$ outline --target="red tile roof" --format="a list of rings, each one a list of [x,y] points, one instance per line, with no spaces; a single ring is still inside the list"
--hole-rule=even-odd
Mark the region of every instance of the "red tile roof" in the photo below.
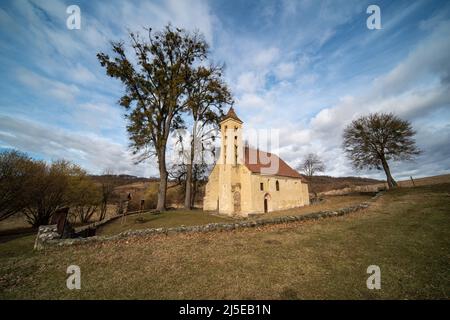
[[[290,167],[289,165],[276,155],[271,153],[253,149],[245,146],[245,151],[244,164],[252,173],[256,173],[261,174],[261,169],[265,168],[269,169],[271,167],[271,163],[261,163],[261,158],[266,159],[270,159],[270,161],[278,161],[278,169],[273,175],[295,178],[299,178],[304,182],[306,182],[305,178],[301,175],[295,170]],[[257,153],[256,159],[250,159],[250,151]]]

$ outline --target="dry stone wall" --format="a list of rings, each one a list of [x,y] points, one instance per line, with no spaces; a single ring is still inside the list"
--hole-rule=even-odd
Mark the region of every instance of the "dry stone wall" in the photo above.
[[[129,237],[136,236],[167,235],[179,233],[201,232],[222,231],[259,227],[267,225],[282,224],[299,221],[303,221],[316,220],[331,217],[341,216],[370,207],[370,202],[364,202],[360,204],[332,211],[320,211],[308,214],[296,215],[271,218],[252,220],[247,220],[230,223],[212,223],[204,225],[194,226],[184,226],[169,228],[157,228],[137,230],[129,230],[113,236],[96,236],[85,238],[61,239],[58,233],[55,234],[56,226],[40,226],[36,241],[35,249],[40,250],[46,247],[53,246],[67,246],[77,244],[90,243],[117,240]],[[372,198],[373,200],[379,197],[383,193],[379,193]]]

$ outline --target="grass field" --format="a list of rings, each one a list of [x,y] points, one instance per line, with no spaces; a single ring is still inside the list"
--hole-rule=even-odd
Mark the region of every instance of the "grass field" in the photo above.
[[[400,188],[386,193],[368,209],[345,216],[316,221],[225,232],[214,232],[203,234],[185,234],[124,239],[119,241],[52,249],[42,252],[32,252],[33,235],[0,244],[0,298],[73,299],[135,298],[140,299],[214,299],[380,299],[450,298],[450,183],[412,188]],[[66,269],[71,263],[81,267],[81,290],[70,291],[66,287]],[[368,290],[366,286],[366,268],[374,264],[381,268],[381,290]]]
[[[148,213],[136,214],[117,219],[98,229],[96,235],[102,236],[109,235],[113,235],[128,230],[133,230],[151,228],[157,228],[164,227],[168,228],[183,225],[187,226],[200,225],[211,223],[232,221],[232,218],[221,217],[209,214],[201,210],[169,210],[157,214],[153,213]]]
[[[233,218],[225,216],[219,216],[204,212],[201,210],[187,210],[179,209],[166,211],[158,214],[152,213],[148,213],[136,214],[117,219],[101,227],[97,231],[97,235],[101,236],[117,234],[124,231],[151,228],[158,228],[163,227],[168,228],[183,225],[187,226],[202,225],[210,223],[225,222],[233,221]],[[280,211],[276,211],[265,214],[253,216],[251,219],[257,219],[290,215],[297,215],[326,210],[334,210],[363,202],[369,200],[372,196],[366,195],[339,196],[326,198],[322,203],[311,206],[307,206],[303,207]]]

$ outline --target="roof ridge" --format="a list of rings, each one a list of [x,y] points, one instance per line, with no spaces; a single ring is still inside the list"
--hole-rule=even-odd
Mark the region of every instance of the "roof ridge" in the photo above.
[[[247,168],[252,172],[261,174],[261,169],[270,167],[270,163],[268,164],[262,164],[260,161],[260,153],[264,153],[268,155],[276,157],[279,161],[278,171],[273,175],[282,176],[294,178],[298,178],[305,182],[304,178],[298,171],[294,169],[287,163],[277,154],[263,151],[258,148],[253,148],[247,145],[246,144],[244,152],[244,163]],[[249,163],[250,154],[249,156],[250,149],[257,151],[256,163]]]

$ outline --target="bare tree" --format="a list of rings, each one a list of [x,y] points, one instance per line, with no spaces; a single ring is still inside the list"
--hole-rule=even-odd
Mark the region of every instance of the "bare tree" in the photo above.
[[[131,142],[131,146],[135,154],[139,154],[139,162],[156,155],[158,161],[160,178],[158,197],[157,210],[165,210],[168,174],[166,167],[166,150],[168,138],[171,131],[179,127],[183,122],[180,114],[187,106],[186,89],[187,77],[193,65],[206,58],[208,46],[204,39],[197,33],[190,34],[180,29],[173,29],[169,24],[161,32],[153,33],[148,29],[148,40],[144,40],[138,35],[130,33],[131,42],[134,53],[134,60],[127,57],[123,42],[112,42],[112,48],[114,55],[113,59],[104,53],[99,53],[97,57],[109,76],[120,79],[125,87],[125,93],[120,100],[120,104],[126,109],[128,122],[127,128]],[[135,59],[137,65],[132,64]]]
[[[27,194],[30,184],[34,165],[31,158],[24,154],[16,150],[6,151],[0,153],[0,221],[5,219],[19,212],[23,211],[27,204]]]
[[[67,193],[67,202],[71,207],[75,216],[83,223],[89,222],[100,204],[102,199],[100,189],[84,171],[80,171],[75,175],[69,177],[69,187]]]
[[[309,181],[311,181],[314,174],[318,172],[324,172],[325,170],[325,165],[322,160],[318,157],[318,155],[314,153],[311,153],[307,155],[302,164],[296,169],[304,172],[307,177],[308,175]]]
[[[101,195],[100,212],[99,221],[105,219],[107,211],[107,207],[109,202],[113,195],[115,187],[117,186],[117,184],[115,176],[112,170],[108,169],[106,169],[103,174],[100,178],[100,185]]]
[[[48,224],[51,217],[55,211],[67,205],[71,202],[68,191],[70,184],[70,177],[74,177],[82,172],[81,168],[65,160],[61,160],[48,164],[42,161],[35,161],[33,170],[27,194],[25,195],[27,203],[24,213],[29,223],[34,227]]]
[[[412,128],[409,122],[401,119],[391,113],[375,113],[367,116],[363,116],[353,121],[346,128],[343,135],[344,141],[343,145],[344,149],[355,168],[359,169],[366,168],[371,169],[384,170],[387,178],[387,183],[390,188],[397,186],[396,182],[392,177],[388,163],[389,160],[411,160],[414,156],[419,154],[420,150],[416,146],[413,137],[416,133]]]
[[[207,174],[210,170],[209,166],[205,163],[196,163],[191,166],[192,171],[192,175],[191,179],[192,189],[190,193],[189,204],[189,208],[192,208],[194,206],[195,200],[199,190],[199,183],[207,178]],[[177,163],[170,166],[169,173],[170,178],[175,182],[168,188],[171,188],[181,186],[183,191],[186,196],[186,189],[187,185],[186,181],[187,171],[189,170],[187,165],[183,163]]]

